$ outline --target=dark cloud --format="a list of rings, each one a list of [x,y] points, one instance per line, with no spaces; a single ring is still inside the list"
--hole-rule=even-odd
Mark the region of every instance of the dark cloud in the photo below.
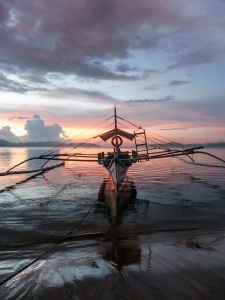
[[[167,102],[175,99],[175,97],[173,96],[167,96],[167,97],[155,99],[140,99],[130,100],[124,101],[127,103],[152,103]]]
[[[18,142],[19,140],[19,139],[11,130],[10,126],[3,126],[0,130],[0,139],[5,140],[11,142]]]
[[[9,79],[5,76],[2,74],[0,74],[0,90],[4,92],[8,92],[23,93],[27,92],[28,90],[27,86],[23,84],[21,84],[15,81]]]
[[[173,63],[168,66],[168,70],[172,70],[177,68],[188,67],[194,67],[199,65],[204,64],[210,63],[223,57],[224,55],[224,49],[220,48],[217,46],[211,46],[206,45],[205,47],[200,42],[201,48],[199,49],[191,49],[185,53],[182,53],[174,57],[174,63]]]
[[[173,86],[179,86],[190,83],[190,81],[180,80],[173,80],[172,82],[171,80],[169,84]]]
[[[11,92],[23,94],[31,91],[38,91],[42,92],[47,90],[46,88],[42,88],[29,85],[25,83],[21,83],[15,80],[8,79],[4,74],[0,74],[0,91],[5,92]]]
[[[24,128],[27,132],[27,135],[23,137],[24,140],[29,141],[56,141],[60,140],[64,136],[65,138],[65,133],[62,128],[59,124],[47,125],[45,125],[44,121],[41,119],[39,115],[35,114],[32,118],[31,120],[27,120],[27,121]]]
[[[17,119],[24,120],[28,120],[29,118],[28,117],[18,116],[13,116],[15,117],[10,117],[9,120]]]
[[[70,87],[66,88],[57,88],[50,90],[44,95],[52,97],[58,97],[59,94],[61,99],[62,98],[67,99],[72,99],[73,101],[76,96],[76,100],[81,100],[85,98],[87,98],[89,102],[108,103],[112,103],[117,102],[117,100],[103,92],[102,92],[95,90],[84,90],[76,88]]]
[[[79,0],[75,1],[69,0],[65,3],[60,0],[46,0],[32,1],[28,0],[14,1],[6,1],[0,0],[0,44],[1,66],[6,72],[13,72],[22,78],[37,82],[45,82],[45,75],[51,73],[57,73],[65,75],[75,75],[80,78],[90,78],[96,80],[138,80],[144,78],[157,71],[130,65],[126,62],[135,55],[135,51],[163,51],[171,56],[173,62],[167,69],[197,65],[213,61],[220,57],[224,48],[224,41],[221,37],[224,30],[224,22],[213,16],[209,17],[206,12],[191,11],[189,1],[182,3],[172,0],[132,0],[128,1],[114,0]],[[28,86],[8,82],[8,88],[14,91],[23,92],[29,90]]]

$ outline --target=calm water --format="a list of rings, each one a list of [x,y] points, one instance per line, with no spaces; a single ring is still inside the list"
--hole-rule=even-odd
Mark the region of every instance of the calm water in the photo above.
[[[117,209],[115,205],[115,197],[112,191],[107,171],[96,163],[67,162],[64,166],[39,175],[31,179],[29,174],[0,177],[0,282],[14,274],[16,275],[0,287],[0,299],[223,299],[225,292],[225,180],[225,169],[204,167],[187,165],[174,158],[135,163],[129,170],[124,188],[119,197]],[[20,148],[0,148],[1,173],[20,161],[43,153],[46,149]],[[39,161],[30,161],[23,165],[20,169],[31,169],[40,166]],[[225,149],[209,149],[210,152],[225,159]],[[21,272],[17,272],[37,258],[39,259]]]

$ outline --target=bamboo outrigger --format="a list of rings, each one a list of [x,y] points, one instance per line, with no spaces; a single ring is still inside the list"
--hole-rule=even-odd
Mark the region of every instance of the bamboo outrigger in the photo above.
[[[106,168],[114,184],[115,190],[118,194],[120,190],[130,166],[135,163],[142,161],[149,161],[153,159],[159,159],[171,157],[179,159],[186,163],[210,167],[218,167],[225,168],[225,160],[222,159],[214,155],[202,150],[204,146],[190,147],[186,147],[183,145],[161,137],[148,138],[145,130],[141,126],[137,126],[126,120],[118,116],[116,111],[116,107],[114,107],[114,115],[106,120],[105,121],[111,120],[113,117],[113,129],[93,137],[93,139],[100,138],[100,140],[105,142],[111,139],[113,147],[112,151],[107,153],[101,152],[97,154],[83,154],[84,151],[72,153],[71,151],[76,149],[85,145],[84,141],[74,147],[74,143],[62,143],[58,146],[48,151],[37,157],[33,157],[23,161],[4,172],[0,173],[0,176],[28,173],[43,172],[47,171],[56,167],[62,166],[67,161],[96,162]],[[27,161],[36,160],[36,159],[44,161],[43,165],[39,169],[20,171],[13,170]],[[208,155],[223,164],[216,164],[197,162],[193,157],[198,154]],[[127,122],[136,128],[132,133],[123,130],[118,128],[118,120]],[[135,147],[130,151],[122,151],[121,148],[123,141],[122,137],[135,143]],[[49,167],[44,166],[50,161],[60,161],[60,163]],[[68,150],[64,153],[58,151],[72,146],[72,149]],[[153,143],[150,147],[148,143],[149,139]]]

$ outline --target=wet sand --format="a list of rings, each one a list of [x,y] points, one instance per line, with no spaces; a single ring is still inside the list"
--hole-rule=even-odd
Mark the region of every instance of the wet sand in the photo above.
[[[122,233],[116,228],[105,234],[100,234],[96,240],[95,235],[88,239],[72,237],[67,241],[57,246],[54,252],[16,276],[1,288],[1,299],[223,299],[225,290],[224,284],[225,280],[224,252],[225,246],[224,232],[218,229],[204,230],[162,232],[136,236],[135,232],[129,236],[126,230]],[[18,259],[21,266],[31,260],[33,252],[40,253],[45,247],[23,247],[19,250],[9,249],[3,258],[7,262],[7,257],[18,266]],[[14,264],[9,271],[17,270]]]
[[[114,194],[100,189],[99,197],[94,207],[80,226],[70,234],[65,235],[90,205],[80,208],[76,220],[72,219],[72,214],[65,218],[65,214],[60,214],[60,207],[57,207],[57,212],[42,203],[36,211],[23,208],[23,213],[8,212],[8,216],[11,220],[1,233],[2,241],[0,249],[1,259],[1,281],[13,274],[17,275],[1,286],[0,293],[1,299],[223,299],[225,294],[225,262],[224,258],[225,242],[225,223],[222,211],[219,215],[220,208],[212,210],[203,206],[195,207],[167,206],[136,199],[136,195],[131,191],[127,191],[120,196],[116,208]],[[51,247],[55,247],[29,267],[17,274],[20,269]],[[44,222],[48,215],[48,223]]]
[[[130,178],[133,178],[138,190],[130,180],[117,200],[110,187],[110,183],[102,180],[102,168],[88,165],[88,172],[81,166],[69,165],[36,177],[31,180],[15,178],[15,182],[3,182],[1,186],[9,186],[0,195],[0,283],[0,300],[35,299],[114,299],[124,300],[142,299],[224,299],[225,291],[225,192],[224,173],[220,170],[209,172],[204,169],[188,169],[173,159],[173,166],[151,162],[150,168],[142,164],[130,170]]]

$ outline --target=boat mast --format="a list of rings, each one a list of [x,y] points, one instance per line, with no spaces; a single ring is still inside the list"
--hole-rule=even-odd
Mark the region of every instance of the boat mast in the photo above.
[[[120,152],[119,151],[118,142],[118,138],[117,123],[117,118],[116,109],[116,105],[114,105],[114,118],[115,126],[116,140],[116,153]]]

